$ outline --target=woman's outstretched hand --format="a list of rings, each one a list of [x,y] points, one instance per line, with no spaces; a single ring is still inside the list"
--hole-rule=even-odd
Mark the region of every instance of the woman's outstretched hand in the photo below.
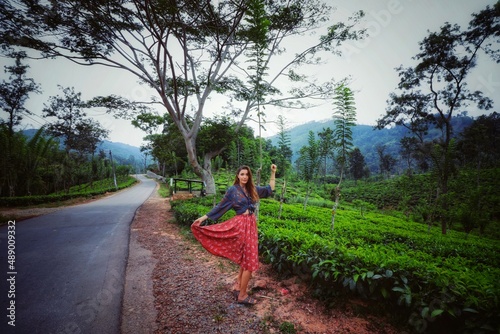
[[[275,176],[277,168],[278,167],[274,164],[272,164],[271,167],[271,172],[269,184],[271,188],[272,192],[273,191],[275,190]]]
[[[205,215],[201,217],[200,217],[193,222],[194,223],[195,223],[199,222],[200,224],[205,221],[208,217]]]

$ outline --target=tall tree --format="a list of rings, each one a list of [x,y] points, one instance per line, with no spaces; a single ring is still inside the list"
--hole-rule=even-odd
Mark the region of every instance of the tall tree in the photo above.
[[[408,167],[410,169],[411,159],[412,155],[418,161],[418,165],[422,171],[428,170],[430,155],[429,145],[426,138],[431,127],[435,125],[435,120],[431,106],[430,95],[424,95],[419,91],[413,92],[404,92],[399,95],[395,93],[390,93],[389,105],[386,111],[386,115],[379,119],[375,128],[381,130],[391,123],[406,128],[410,131],[410,135],[403,137],[400,142],[403,156],[407,159]]]
[[[485,228],[494,220],[492,218],[497,210],[498,204],[492,190],[498,188],[487,177],[489,173],[484,171],[491,168],[492,172],[500,166],[500,152],[497,145],[500,141],[500,116],[496,111],[488,115],[483,115],[477,118],[471,126],[465,129],[459,137],[457,144],[458,157],[464,172],[468,176],[465,182],[461,179],[458,183],[460,186],[458,193],[467,194],[460,202],[459,210],[463,213],[458,216],[464,226],[464,229],[479,226],[480,233],[483,233]]]
[[[380,173],[386,177],[386,178],[390,176],[390,174],[393,170],[396,164],[396,159],[389,154],[385,152],[386,146],[381,144],[380,144],[376,146],[376,150],[379,157],[379,165]]]
[[[78,132],[77,130],[80,125],[85,119],[87,115],[85,111],[86,105],[84,101],[82,101],[80,92],[75,92],[73,88],[59,86],[63,93],[63,97],[59,95],[50,97],[48,103],[44,105],[43,112],[43,117],[51,119],[56,118],[48,123],[47,127],[47,131],[54,137],[62,139],[65,149],[67,153],[72,150],[76,150],[79,144]]]
[[[160,98],[159,102],[170,115],[184,139],[189,163],[193,169],[207,184],[207,191],[215,191],[215,184],[207,160],[201,166],[196,151],[196,141],[206,106],[216,99],[209,99],[213,94],[224,93],[239,101],[248,101],[239,114],[239,125],[243,125],[257,105],[252,92],[253,86],[245,83],[240,74],[249,75],[240,64],[249,57],[247,48],[253,41],[242,33],[248,27],[243,19],[248,13],[247,1],[220,0],[215,4],[209,1],[185,0],[171,2],[130,0],[118,1],[91,1],[79,2],[77,7],[71,0],[49,1],[12,0],[0,2],[0,44],[27,47],[41,52],[42,56],[67,58],[78,64],[87,65],[102,65],[130,72],[154,90]],[[325,96],[330,93],[331,84],[320,85],[307,83],[302,75],[297,75],[296,66],[314,63],[314,55],[320,51],[335,52],[339,44],[347,39],[358,38],[364,34],[352,30],[354,25],[363,15],[362,11],[355,15],[349,24],[339,23],[333,25],[326,35],[317,40],[310,39],[302,51],[286,59],[280,58],[281,66],[268,66],[273,58],[285,56],[283,44],[292,37],[314,31],[323,26],[330,16],[332,8],[319,0],[265,1],[265,17],[269,22],[267,55],[261,68],[274,68],[266,87],[266,104],[286,104],[293,99]],[[275,87],[283,76],[304,84],[285,95]],[[205,160],[216,155],[206,155]],[[191,124],[185,120],[191,116]]]
[[[472,125],[464,130],[460,135],[457,145],[459,153],[459,159],[464,166],[471,166],[479,170],[486,168],[492,168],[499,167],[500,163],[500,152],[497,145],[500,143],[500,113],[494,112],[489,115],[483,115],[477,118]]]
[[[24,116],[33,114],[24,106],[31,93],[40,93],[39,85],[35,83],[32,78],[27,78],[27,71],[29,67],[21,62],[27,55],[23,52],[17,52],[10,55],[16,60],[13,66],[5,66],[4,72],[9,75],[9,81],[2,80],[0,84],[0,109],[8,114],[8,120],[0,119],[0,126],[5,125],[8,129],[7,133],[3,133],[1,139],[6,141],[2,144],[3,159],[2,170],[3,180],[7,183],[10,190],[8,195],[13,196],[17,185],[17,172],[20,166],[18,166],[20,159],[19,152],[16,152],[16,146],[21,143],[19,136],[15,136],[14,126],[19,125]]]
[[[76,125],[83,120],[86,115],[84,111],[85,104],[81,99],[81,93],[76,93],[73,88],[63,88],[62,86],[58,86],[63,92],[64,96],[51,96],[47,104],[44,105],[43,114],[43,118],[57,118],[47,126],[47,131],[56,138],[62,138],[66,152],[69,152],[72,148],[73,143],[75,143],[75,135]]]
[[[20,132],[14,132],[12,135],[10,130],[6,124],[0,125],[0,149],[5,156],[0,161],[0,195],[12,197],[19,193],[18,190],[18,184],[21,178],[19,171],[22,170],[23,164],[23,151],[25,147],[26,139]]]
[[[323,175],[326,177],[328,170],[328,158],[334,158],[334,154],[335,142],[333,138],[333,131],[330,127],[325,128],[320,132],[318,133],[319,139],[320,152],[320,156],[324,163],[323,168]]]
[[[100,123],[92,119],[83,119],[82,121],[76,124],[75,129],[76,137],[71,147],[83,155],[89,155],[94,156],[95,153],[99,144],[109,136],[109,130],[103,128]]]
[[[352,128],[355,124],[356,116],[356,110],[353,92],[345,84],[341,84],[335,89],[334,112],[333,116],[335,127],[333,137],[335,142],[337,162],[340,168],[339,181],[335,188],[335,201],[332,210],[332,215],[331,228],[334,229],[335,217],[336,210],[338,207],[340,199],[340,190],[349,154],[353,147]]]
[[[286,176],[287,172],[291,166],[291,161],[293,154],[290,144],[290,136],[288,132],[285,118],[280,114],[277,121],[278,129],[278,143],[277,141],[278,149],[278,159],[277,163],[279,167],[278,175]]]
[[[33,81],[35,80],[26,77],[29,66],[22,63],[22,61],[26,56],[26,54],[22,52],[18,52],[12,55],[15,59],[15,64],[12,66],[5,66],[4,72],[9,75],[9,81],[2,80],[0,87],[0,109],[9,114],[8,120],[0,119],[0,124],[7,124],[11,136],[14,132],[14,126],[19,125],[24,115],[30,115],[33,113],[27,109],[26,110],[25,104],[31,93],[40,93],[40,86]]]
[[[258,153],[255,149],[255,141],[253,129],[245,126],[241,127],[237,134],[235,139],[229,144],[229,152],[224,152],[225,157],[229,163],[230,167],[235,169],[242,165],[247,165],[254,169],[258,168],[258,158]]]
[[[199,155],[203,155],[204,157],[203,161],[207,161],[215,154],[215,156],[219,156],[231,142],[236,140],[237,134],[234,130],[236,124],[227,116],[216,116],[212,118],[206,118],[201,125],[199,135],[198,133],[197,151]],[[209,168],[209,166],[205,166],[203,167]]]
[[[319,148],[319,143],[316,139],[313,131],[309,131],[308,138],[308,145],[303,147],[299,150],[300,155],[298,160],[299,172],[301,176],[307,185],[306,195],[304,201],[304,210],[307,206],[307,204],[312,188],[312,183],[316,180],[318,173],[318,168],[320,163]]]
[[[361,152],[359,148],[355,147],[351,152],[350,151],[348,164],[350,169],[350,172],[356,183],[359,179],[360,179],[364,177],[366,174],[367,168],[364,157]]]
[[[400,151],[402,159],[406,160],[407,171],[408,175],[412,175],[414,156],[414,152],[416,152],[416,147],[418,144],[415,137],[403,137],[400,141]]]
[[[149,134],[144,139],[149,143],[140,149],[144,152],[147,151],[156,162],[159,173],[163,176],[169,174],[176,174],[184,167],[187,162],[186,157],[186,150],[179,130],[172,120],[168,113],[162,116],[156,115],[149,113],[143,113],[131,122],[137,127]],[[161,133],[156,133],[156,128],[161,128]],[[148,168],[145,164],[144,168]]]
[[[442,136],[437,144],[429,152],[434,164],[433,170],[437,171],[437,201],[441,202],[443,212],[447,212],[447,202],[448,184],[453,168],[452,136],[453,132],[451,121],[452,117],[471,103],[476,104],[479,109],[490,109],[492,102],[479,91],[470,91],[467,85],[467,78],[477,63],[478,54],[483,50],[498,62],[500,53],[494,41],[500,34],[500,5],[498,1],[493,7],[488,6],[481,12],[474,14],[469,24],[468,30],[462,31],[459,26],[445,23],[438,32],[432,32],[420,42],[420,52],[413,58],[417,61],[416,67],[398,68],[400,79],[398,87],[402,94],[391,94],[392,101],[391,106],[384,117],[378,120],[378,127],[382,128],[390,124],[410,123],[410,128],[415,134],[423,126],[432,125],[442,131]],[[442,233],[446,234],[446,218],[441,221]],[[422,143],[422,148],[427,148],[426,143]],[[420,104],[412,103],[417,100]]]
[[[97,122],[87,117],[85,110],[89,105],[81,99],[81,93],[75,92],[73,88],[59,86],[63,93],[63,96],[53,96],[49,98],[49,103],[44,105],[43,112],[44,117],[51,119],[46,127],[48,133],[57,138],[61,139],[64,145],[66,154],[66,158],[64,166],[65,173],[64,184],[65,188],[69,190],[68,186],[71,182],[67,181],[73,177],[72,173],[75,162],[74,158],[79,157],[80,161],[86,160],[86,155],[93,155],[97,147],[98,143],[102,142],[108,135],[109,131],[105,129]],[[70,152],[77,152],[79,156],[70,157]]]
[[[268,35],[270,22],[265,11],[264,1],[260,0],[250,0],[247,4],[247,12],[245,16],[245,20],[248,24],[248,28],[242,31],[242,35],[246,36],[251,43],[249,48],[250,52],[248,54],[250,64],[249,69],[252,73],[249,77],[250,86],[253,87],[252,91],[252,95],[249,100],[256,103],[258,121],[259,139],[259,167],[256,178],[256,184],[260,186],[261,178],[261,171],[263,166],[262,157],[262,140],[261,131],[263,126],[262,122],[266,122],[263,118],[264,114],[261,109],[267,91],[269,91],[264,80],[266,74],[267,66],[265,59],[267,51]],[[259,211],[259,206],[257,202],[256,211],[257,218]]]

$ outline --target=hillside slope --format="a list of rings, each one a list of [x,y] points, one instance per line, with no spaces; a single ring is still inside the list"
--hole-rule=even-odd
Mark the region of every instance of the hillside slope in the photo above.
[[[113,142],[105,140],[99,144],[97,148],[97,152],[103,150],[108,156],[110,151],[111,151],[114,159],[120,164],[143,165],[144,163],[144,158],[141,152],[139,147],[134,146],[118,142]],[[27,129],[22,131],[22,132],[28,139],[34,136],[38,129]]]
[[[389,154],[398,159],[400,156],[400,149],[399,142],[404,136],[409,134],[408,130],[402,126],[377,130],[371,125],[356,125],[352,130],[354,146],[360,149],[371,172],[379,173],[379,161],[376,149],[377,145],[386,145],[385,153]],[[327,128],[335,129],[334,119],[320,121],[313,121],[288,129],[287,133],[290,139],[290,144],[293,152],[292,163],[298,158],[300,148],[307,145],[309,131],[313,131],[319,140],[318,133]],[[455,135],[460,133],[474,121],[469,117],[456,117],[452,119]],[[428,132],[430,138],[436,138],[440,136],[440,130],[432,130]],[[268,137],[274,145],[277,145],[278,139],[278,135]]]

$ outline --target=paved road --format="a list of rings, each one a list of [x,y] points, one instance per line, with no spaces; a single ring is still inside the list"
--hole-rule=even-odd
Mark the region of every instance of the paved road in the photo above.
[[[115,334],[120,332],[120,316],[130,231],[130,224],[138,207],[150,196],[156,185],[155,181],[139,176],[141,183],[104,199],[81,205],[70,207],[42,216],[19,222],[14,225],[0,227],[0,289],[0,333],[18,333],[22,334],[41,333],[78,333]],[[9,268],[8,256],[9,240],[9,232],[11,236],[10,247],[15,246],[15,259],[14,268]],[[13,320],[15,314],[15,328],[7,323]],[[15,245],[13,244],[12,231],[15,231]],[[10,305],[14,301],[15,311]]]

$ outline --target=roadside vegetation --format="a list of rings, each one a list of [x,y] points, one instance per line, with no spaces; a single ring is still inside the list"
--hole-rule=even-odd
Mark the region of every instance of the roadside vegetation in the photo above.
[[[116,178],[116,185],[114,178],[109,178],[94,182],[91,184],[82,184],[74,186],[68,189],[68,191],[61,191],[46,195],[23,196],[19,197],[0,197],[0,207],[9,207],[24,208],[38,205],[51,206],[55,206],[69,200],[76,199],[89,199],[94,197],[126,188],[136,183],[137,179],[129,175],[121,175]]]
[[[338,298],[360,297],[381,302],[380,307],[393,314],[393,321],[403,326],[409,325],[415,332],[437,333],[443,331],[480,333],[495,332],[500,320],[498,314],[500,291],[500,264],[498,256],[500,249],[500,241],[498,237],[499,223],[493,220],[483,231],[477,226],[472,233],[467,233],[458,216],[450,223],[448,234],[442,235],[440,225],[423,220],[424,215],[418,210],[418,203],[423,199],[418,196],[407,202],[415,208],[408,214],[408,208],[400,208],[401,183],[408,182],[402,175],[391,180],[344,185],[344,199],[337,211],[335,229],[330,227],[332,197],[326,187],[318,191],[305,209],[300,194],[307,192],[305,183],[297,182],[284,204],[280,204],[280,187],[275,190],[275,200],[261,200],[259,220],[259,245],[261,260],[271,264],[283,277],[296,276],[309,284],[311,294],[329,304],[334,304]],[[198,217],[212,207],[213,200],[210,196],[172,202],[177,223],[187,227]],[[426,194],[424,182],[415,182],[414,194]],[[376,194],[382,191],[394,194],[382,204]],[[230,211],[219,220],[229,219],[235,213]],[[415,177],[421,181],[426,175]],[[462,200],[457,197],[457,206]]]

